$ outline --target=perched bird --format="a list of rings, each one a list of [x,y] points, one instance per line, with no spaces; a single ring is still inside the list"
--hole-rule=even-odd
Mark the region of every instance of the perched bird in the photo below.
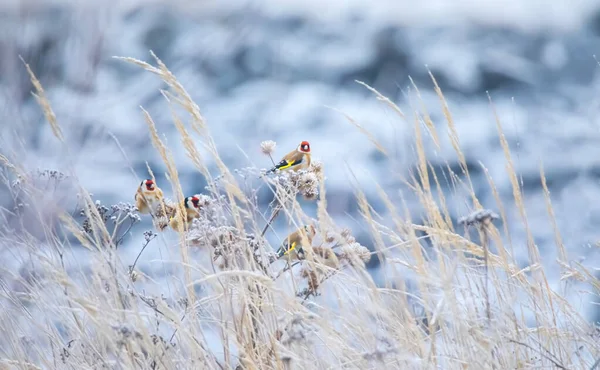
[[[194,195],[195,196],[189,196],[184,199],[183,206],[183,210],[184,208],[186,222],[189,227],[194,218],[199,218],[200,216],[199,209],[200,211],[200,198]],[[170,224],[171,228],[177,231],[179,224],[178,219],[179,218],[175,217],[175,211],[170,220]]]
[[[272,173],[276,171],[290,170],[297,171],[301,169],[305,169],[309,167],[311,161],[310,144],[306,141],[302,141],[296,149],[286,154],[280,162],[272,168],[265,173],[267,174]]]
[[[136,192],[135,197],[136,206],[140,213],[145,214],[149,214],[154,213],[157,208],[160,204],[163,198],[163,193],[161,189],[157,187],[152,179],[147,179],[142,181]]]
[[[312,243],[312,238],[316,235],[316,231],[313,225],[305,225],[292,233],[288,235],[276,253],[278,260],[285,256],[291,260],[299,260],[305,258],[305,252],[303,248],[303,242],[302,237],[303,233],[306,236],[309,247]]]

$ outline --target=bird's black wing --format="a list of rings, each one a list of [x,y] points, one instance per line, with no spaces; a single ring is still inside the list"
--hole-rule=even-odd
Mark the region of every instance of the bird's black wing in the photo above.
[[[299,159],[291,161],[284,159],[267,172],[268,173],[275,172],[276,170],[280,170],[288,168],[298,164],[302,163],[302,158]]]

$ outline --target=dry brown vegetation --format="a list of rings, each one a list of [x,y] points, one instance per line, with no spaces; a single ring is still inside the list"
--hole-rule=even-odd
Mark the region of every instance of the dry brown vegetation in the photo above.
[[[499,210],[498,214],[485,210],[475,195],[451,113],[433,77],[446,120],[435,126],[425,108],[418,108],[410,118],[395,103],[365,85],[406,124],[414,125],[414,144],[418,161],[417,171],[407,182],[421,202],[426,215],[417,223],[402,204],[395,204],[381,188],[379,194],[392,217],[384,222],[369,204],[361,188],[355,187],[356,197],[365,225],[369,226],[375,251],[370,253],[354,239],[351,230],[340,228],[327,211],[326,164],[317,163],[305,173],[262,178],[277,196],[268,214],[286,219],[294,229],[311,222],[318,232],[303,261],[290,264],[273,263],[274,249],[265,239],[269,226],[258,207],[250,180],[258,178],[256,169],[231,170],[223,163],[199,108],[173,74],[153,55],[157,66],[129,58],[119,58],[151,72],[167,84],[162,93],[172,110],[173,120],[189,158],[207,181],[203,214],[190,228],[178,231],[179,242],[166,248],[180,252],[161,261],[166,286],[139,269],[133,259],[125,261],[117,251],[130,230],[134,230],[140,216],[128,203],[104,207],[79,186],[76,177],[53,172],[31,173],[7,156],[0,156],[3,178],[16,208],[0,210],[1,255],[24,265],[17,273],[6,265],[0,276],[0,368],[131,369],[352,369],[378,368],[419,369],[517,369],[538,368],[590,369],[600,356],[600,333],[558,292],[551,289],[544,268],[561,269],[563,277],[585,283],[596,296],[600,289],[600,281],[582,265],[570,260],[554,221],[548,225],[555,229],[559,259],[554,266],[543,266],[528,225],[522,195],[499,117],[496,121],[516,204],[529,237],[509,247],[503,240],[509,237],[505,214],[492,179],[487,178],[499,204],[485,206]],[[450,178],[454,187],[465,190],[474,213],[461,220],[464,229],[454,229],[439,180],[424,153],[425,140],[439,147],[444,124],[463,172]],[[173,156],[161,138],[150,114],[141,108],[153,143],[167,167],[170,184],[175,204],[180,204],[184,197]],[[60,123],[34,74],[29,70],[38,100],[57,139],[64,143]],[[77,189],[81,217],[60,206],[63,189]],[[377,286],[364,265],[369,258],[380,258],[383,282]],[[143,248],[134,255],[165,242],[162,233],[146,232]],[[517,267],[511,248],[528,249],[530,265],[524,269]],[[306,217],[298,201],[301,196],[317,203],[317,219]],[[361,124],[346,116],[384,155],[387,151]],[[543,179],[550,219],[553,215],[549,193]],[[216,163],[218,174],[210,173],[207,162]],[[479,237],[471,241],[467,227],[477,231]],[[534,317],[535,326],[528,325],[526,317]]]

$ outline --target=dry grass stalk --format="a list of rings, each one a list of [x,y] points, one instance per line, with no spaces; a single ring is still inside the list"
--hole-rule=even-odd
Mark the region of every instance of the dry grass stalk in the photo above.
[[[422,99],[419,89],[411,77],[409,75],[409,79],[411,84],[415,90],[418,99],[421,103],[422,108],[421,109],[421,113],[424,117],[424,122],[430,133],[435,144],[438,149],[440,148],[440,143],[437,131],[428,111]]]
[[[375,145],[376,149],[380,151],[384,155],[388,156],[387,150],[380,144],[372,134],[350,116],[349,115],[334,108],[330,107],[329,108],[341,114],[354,126],[359,129],[359,131],[363,134]]]
[[[47,120],[51,127],[53,133],[57,139],[64,143],[64,137],[62,131],[60,127],[57,123],[56,116],[53,110],[49,101],[46,96],[43,88],[41,84],[33,72],[28,64],[20,57],[21,60],[24,64],[30,77],[30,79],[35,88],[38,93],[31,93],[36,99],[38,103],[42,109],[45,116]]]

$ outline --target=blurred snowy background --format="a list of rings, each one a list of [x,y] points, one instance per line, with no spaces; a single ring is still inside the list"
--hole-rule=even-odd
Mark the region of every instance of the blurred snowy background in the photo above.
[[[179,78],[204,113],[224,161],[232,168],[269,166],[270,161],[260,153],[259,142],[270,139],[278,143],[277,157],[296,147],[301,140],[311,141],[313,156],[325,162],[329,210],[339,224],[351,227],[362,244],[372,244],[363,231],[345,161],[352,164],[352,169],[376,210],[385,211],[376,194],[375,181],[383,186],[402,210],[401,191],[418,223],[419,206],[400,182],[415,165],[411,103],[418,108],[408,76],[414,80],[443,140],[442,151],[427,150],[434,165],[448,163],[459,174],[458,161],[447,138],[445,122],[426,67],[435,75],[450,105],[477,194],[485,208],[498,209],[479,162],[489,169],[506,207],[515,255],[522,267],[528,266],[524,231],[514,204],[487,92],[491,95],[503,124],[523,186],[531,229],[547,263],[556,261],[556,249],[539,179],[539,168],[543,160],[558,224],[571,257],[594,269],[600,260],[596,241],[600,239],[600,173],[599,68],[594,56],[600,49],[600,2],[594,0],[466,1],[420,0],[318,2],[313,0],[169,2],[81,2],[24,0],[0,3],[0,152],[18,159],[27,169],[68,169],[64,154],[30,93],[32,88],[19,55],[31,65],[47,92],[74,157],[78,178],[102,203],[131,202],[137,185],[147,174],[145,161],[149,162],[160,184],[170,196],[172,191],[164,179],[165,167],[151,144],[139,105],[149,111],[174,152],[184,190],[189,194],[201,192],[206,184],[185,155],[166,103],[158,90],[164,87],[157,77],[111,56],[129,56],[154,63],[148,51],[153,50]],[[329,106],[345,112],[370,131],[391,152],[390,160],[381,155],[365,136]],[[447,187],[448,206],[455,220],[469,211],[466,194]],[[366,82],[400,105],[409,118],[403,121],[355,80]],[[136,256],[144,227],[139,225],[122,252],[128,260]],[[288,231],[284,220],[278,220],[278,234],[269,234],[274,244]],[[600,315],[589,302],[580,302],[588,317],[600,320]],[[134,177],[111,135],[118,139],[138,177]],[[554,288],[560,289],[558,270],[550,273]],[[260,193],[263,208],[271,201],[267,193]],[[148,250],[143,259],[157,258],[159,252]],[[369,266],[377,277],[377,259]],[[307,213],[314,214],[314,204],[306,204]],[[0,199],[6,207],[10,199]]]

